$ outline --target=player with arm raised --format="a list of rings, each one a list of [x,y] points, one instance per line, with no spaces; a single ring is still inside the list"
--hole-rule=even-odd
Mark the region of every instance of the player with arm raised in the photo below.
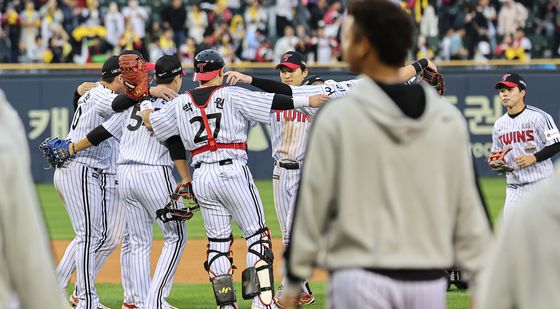
[[[311,106],[316,107],[326,100],[325,96],[292,98],[288,96],[254,92],[242,88],[222,86],[224,61],[216,51],[206,50],[196,55],[194,63],[195,75],[193,79],[200,82],[200,87],[187,91],[162,109],[154,112],[153,107],[143,103],[143,119],[149,124],[160,141],[165,141],[178,134],[186,148],[190,152],[192,160],[191,164],[195,169],[192,183],[193,189],[200,206],[209,242],[205,267],[209,274],[219,308],[232,308],[236,306],[236,298],[232,280],[233,266],[230,251],[233,239],[230,220],[235,219],[247,241],[248,251],[246,259],[247,269],[243,271],[243,298],[252,300],[253,308],[275,308],[272,264],[273,260],[270,233],[265,220],[262,202],[250,171],[246,165],[247,159],[246,145],[248,128],[256,122],[268,123],[272,109],[291,109],[295,107]]]
[[[313,108],[306,108],[301,112],[297,110],[275,111],[270,116],[272,153],[275,164],[273,174],[273,190],[275,207],[282,234],[282,241],[285,246],[289,243],[289,233],[292,211],[299,185],[306,147],[307,134],[312,122],[312,118],[319,109]],[[268,92],[298,96],[302,95],[325,94],[332,98],[343,97],[357,83],[358,79],[339,82],[332,80],[325,81],[317,76],[310,76],[306,64],[304,56],[294,51],[288,51],[281,58],[281,62],[275,67],[279,72],[282,83],[276,81],[258,78],[233,71],[225,73],[229,84],[243,83],[250,84]],[[428,67],[435,69],[435,65],[426,59],[422,59],[414,63],[400,69],[399,74],[403,81],[412,79],[424,69]],[[302,291],[298,300],[303,304],[312,304],[315,298],[307,281],[302,284]],[[280,285],[276,298],[280,299],[282,285]]]

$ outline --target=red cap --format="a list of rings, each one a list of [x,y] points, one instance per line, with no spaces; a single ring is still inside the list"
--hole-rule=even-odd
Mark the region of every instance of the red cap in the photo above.
[[[276,67],[276,69],[280,69],[283,65],[284,66],[290,69],[295,69],[300,68],[304,69],[306,68],[305,57],[301,54],[297,52],[293,51],[288,51],[290,52],[286,52],[281,58],[282,60]]]

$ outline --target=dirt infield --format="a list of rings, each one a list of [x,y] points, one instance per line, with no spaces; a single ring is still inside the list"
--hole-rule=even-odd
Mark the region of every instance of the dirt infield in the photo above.
[[[206,240],[188,240],[185,248],[174,282],[181,283],[208,283],[208,276],[202,265],[206,259]],[[97,282],[104,283],[121,283],[119,258],[120,252],[118,248],[112,255],[102,269],[97,278]],[[235,239],[233,246],[233,253],[234,263],[238,268],[234,275],[235,280],[240,280],[242,271],[245,267],[246,242],[242,239]],[[282,245],[280,239],[273,239],[273,248],[275,256],[275,277],[280,278],[280,271],[283,263],[282,256]],[[60,260],[69,241],[55,240],[51,241],[56,261]],[[163,245],[163,240],[156,240],[152,249],[151,264],[152,274]],[[325,272],[317,271],[312,278],[314,280],[326,280],[327,276]]]

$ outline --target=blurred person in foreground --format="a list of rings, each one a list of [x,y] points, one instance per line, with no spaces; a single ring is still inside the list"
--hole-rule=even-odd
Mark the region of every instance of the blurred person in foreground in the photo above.
[[[68,308],[56,279],[53,258],[49,247],[48,234],[43,221],[30,171],[30,159],[25,129],[14,109],[9,105],[5,98],[4,94],[0,89],[0,171],[0,237],[0,308],[10,308],[10,304],[13,294],[17,297],[21,308],[38,308],[53,309]]]
[[[556,240],[560,232],[560,209],[557,202],[560,198],[558,187],[560,180],[560,172],[557,171],[554,175],[542,182],[536,190],[524,196],[520,202],[508,213],[507,220],[503,220],[497,231],[497,240],[487,266],[481,277],[480,292],[480,298],[476,305],[478,309],[525,309],[560,308],[560,295],[557,290],[560,285],[560,273],[558,269],[560,265],[560,243]]]
[[[471,288],[476,287],[477,278],[486,260],[485,252],[492,238],[490,222],[477,185],[469,144],[469,134],[466,123],[459,110],[447,102],[427,84],[403,85],[398,71],[413,45],[414,26],[412,20],[401,8],[386,0],[355,0],[349,3],[348,16],[344,22],[342,43],[345,59],[351,71],[361,74],[361,79],[345,97],[326,104],[318,114],[311,129],[302,179],[294,213],[290,243],[285,253],[287,281],[282,298],[282,304],[296,303],[300,281],[310,277],[316,264],[329,271],[329,308],[423,308],[442,309],[446,307],[447,276],[445,270],[455,265],[464,269]]]

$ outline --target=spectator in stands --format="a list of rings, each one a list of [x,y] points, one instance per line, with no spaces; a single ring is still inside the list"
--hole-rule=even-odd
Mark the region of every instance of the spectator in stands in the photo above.
[[[461,27],[460,29],[455,30],[451,38],[450,45],[450,56],[452,60],[460,60],[467,59],[468,55],[468,51],[465,49],[463,39],[465,35],[465,29]]]
[[[11,43],[10,46],[10,62],[17,62],[19,55],[19,44],[21,33],[21,28],[22,24],[21,19],[19,15],[15,9],[13,5],[8,5],[6,12],[2,17],[1,21],[0,19],[1,24],[4,28]]]
[[[173,39],[174,38],[173,31],[171,28],[166,28],[168,29],[165,29],[162,37],[160,37],[160,46],[164,55],[173,55],[177,53],[177,49],[175,43]]]
[[[215,6],[214,12],[215,14],[215,18],[214,23],[217,24],[224,24],[224,23],[229,25],[234,15],[232,11],[232,10],[227,7],[227,0],[218,0]]]
[[[33,1],[29,0],[25,4],[25,10],[21,12],[20,17],[21,15],[22,28],[21,39],[29,49],[31,47],[35,44],[35,39],[39,32],[40,26],[41,24],[39,12],[35,10],[35,5]]]
[[[91,0],[87,1],[88,5],[86,9],[84,9],[82,13],[85,17],[85,21],[83,23],[85,26],[90,27],[97,27],[101,25],[102,23],[101,13],[99,7],[99,1],[97,0]]]
[[[434,0],[430,0],[428,6],[424,10],[421,20],[419,28],[420,28],[420,34],[425,37],[428,41],[437,40],[439,32],[438,25],[438,17],[436,13],[435,9],[433,5]]]
[[[61,9],[64,16],[63,24],[64,30],[68,33],[72,33],[72,31],[86,20],[86,17],[84,13],[84,9],[79,6],[77,0],[63,0],[62,2]]]
[[[11,57],[11,42],[7,35],[5,31],[0,26],[0,63],[7,63],[11,62],[10,55]]]
[[[327,0],[319,0],[315,1],[309,1],[307,6],[310,16],[310,22],[309,20],[310,25],[309,25],[312,30],[316,30],[319,26],[319,22],[324,20],[323,19],[325,14],[328,8],[327,4]]]
[[[163,30],[159,21],[155,20],[150,24],[150,25],[146,34],[144,41],[147,42],[151,43],[157,40],[157,42],[162,35],[163,37]]]
[[[269,62],[274,60],[274,53],[272,49],[271,48],[271,44],[272,44],[271,40],[266,39],[262,41],[261,45],[257,48],[254,61],[257,62]]]
[[[197,53],[204,50],[213,48],[215,44],[215,40],[214,33],[210,30],[206,30],[203,35],[203,39],[202,42],[197,45]]]
[[[142,40],[145,36],[145,22],[148,17],[148,13],[146,7],[140,6],[137,0],[130,0],[127,7],[124,7],[122,11],[123,15],[126,19],[130,20],[131,25],[135,34]]]
[[[193,37],[198,44],[199,44],[203,41],[206,28],[208,25],[208,21],[206,12],[202,11],[199,4],[194,4],[196,5],[191,6],[191,10],[188,12],[187,25],[189,32],[189,37]]]
[[[180,58],[182,63],[186,63],[191,64],[193,63],[194,57],[196,54],[196,43],[194,39],[190,37],[189,37],[187,38],[186,38],[184,43],[180,46],[179,53]]]
[[[296,35],[298,40],[297,42],[294,50],[305,56],[308,59],[310,59],[309,55],[313,50],[313,46],[311,40],[312,39],[308,36],[304,25],[300,24],[296,26]]]
[[[108,10],[104,18],[104,23],[106,30],[106,40],[110,45],[114,47],[119,45],[119,40],[124,33],[125,23],[124,16],[119,12],[117,4],[114,1],[109,4]]]
[[[217,50],[224,60],[226,64],[234,63],[238,62],[238,60],[235,53],[236,49],[232,43],[231,37],[229,33],[225,32],[221,34],[216,50]]]
[[[41,35],[46,45],[50,41],[51,35],[52,37],[54,30],[64,21],[64,16],[58,5],[56,0],[49,0],[45,6],[41,7],[40,12],[42,22],[41,27]]]
[[[164,54],[160,45],[160,37],[156,36],[152,37],[150,37],[151,41],[148,45],[148,49],[149,61],[153,63],[154,63],[160,58],[164,55]]]
[[[497,14],[494,6],[490,4],[490,0],[479,0],[479,4],[477,9],[485,18],[487,22],[486,28],[487,28],[486,36],[487,36],[492,49],[497,45],[496,38],[497,31],[495,24],[497,20]]]
[[[284,36],[277,40],[274,49],[275,59],[280,59],[280,56],[289,51],[294,50],[297,43],[298,39],[295,35],[293,27],[288,25],[284,29]]]
[[[256,61],[256,54],[262,44],[266,39],[266,34],[265,30],[261,28],[257,28],[255,32],[247,31],[246,35],[243,42],[242,59],[248,61]]]
[[[525,36],[524,28],[519,28],[515,33],[513,41],[512,46],[505,51],[506,59],[511,60],[515,59],[522,60],[529,60],[531,57],[531,53],[532,45],[530,40]]]
[[[336,48],[337,44],[336,40],[332,37],[327,37],[325,31],[325,27],[319,27],[317,30],[317,44],[316,48],[315,61],[319,64],[324,64],[331,63],[336,59],[333,56],[333,50]]]
[[[494,53],[497,58],[505,58],[505,51],[510,48],[512,47],[513,41],[513,36],[510,34],[506,34],[503,38],[502,42],[495,48],[495,52]]]
[[[297,0],[276,0],[276,4],[274,10],[276,14],[276,29],[275,34],[278,38],[283,33],[286,26],[294,26],[293,21],[294,17],[293,14],[293,10],[294,12],[297,5]]]
[[[250,32],[256,33],[257,29],[267,29],[267,15],[265,10],[263,9],[261,0],[247,0],[250,5],[246,10],[244,16],[247,31]]]
[[[44,63],[44,59],[46,51],[46,47],[41,36],[37,35],[35,39],[33,44],[27,47],[27,58],[29,62],[34,63]]]
[[[164,7],[161,13],[161,17],[164,27],[171,27],[174,34],[173,39],[177,47],[178,46],[185,41],[185,30],[187,14],[186,8],[184,6],[182,0],[172,0],[170,5]]]
[[[516,2],[513,0],[504,0],[504,3],[498,15],[498,34],[503,36],[507,34],[515,34],[516,30],[521,27],[524,27],[526,20],[528,16],[528,12],[526,8],[520,3]]]
[[[418,38],[417,43],[414,54],[415,54],[416,59],[420,59],[425,58],[430,60],[434,58],[435,53],[432,49],[428,47],[427,43],[427,39],[425,36],[421,35]]]
[[[228,9],[230,9],[233,15],[242,14],[241,7],[241,0],[226,0]]]
[[[325,32],[326,36],[331,37],[336,37],[339,31],[342,20],[341,9],[342,7],[340,1],[333,1],[330,5],[328,9],[323,18],[325,25]]]
[[[136,32],[133,26],[132,20],[127,18],[125,26],[125,30],[119,41],[119,48],[126,50],[130,50],[134,49],[139,50],[143,47],[142,41],[140,37]]]
[[[476,61],[480,61],[484,62],[492,58],[492,50],[490,42],[488,36],[484,33],[480,35],[480,39],[477,45],[477,47],[475,51],[474,60]]]
[[[449,28],[446,33],[440,44],[440,51],[439,56],[438,58],[442,60],[449,61],[451,58],[451,41],[453,37],[455,31],[451,28]]]

